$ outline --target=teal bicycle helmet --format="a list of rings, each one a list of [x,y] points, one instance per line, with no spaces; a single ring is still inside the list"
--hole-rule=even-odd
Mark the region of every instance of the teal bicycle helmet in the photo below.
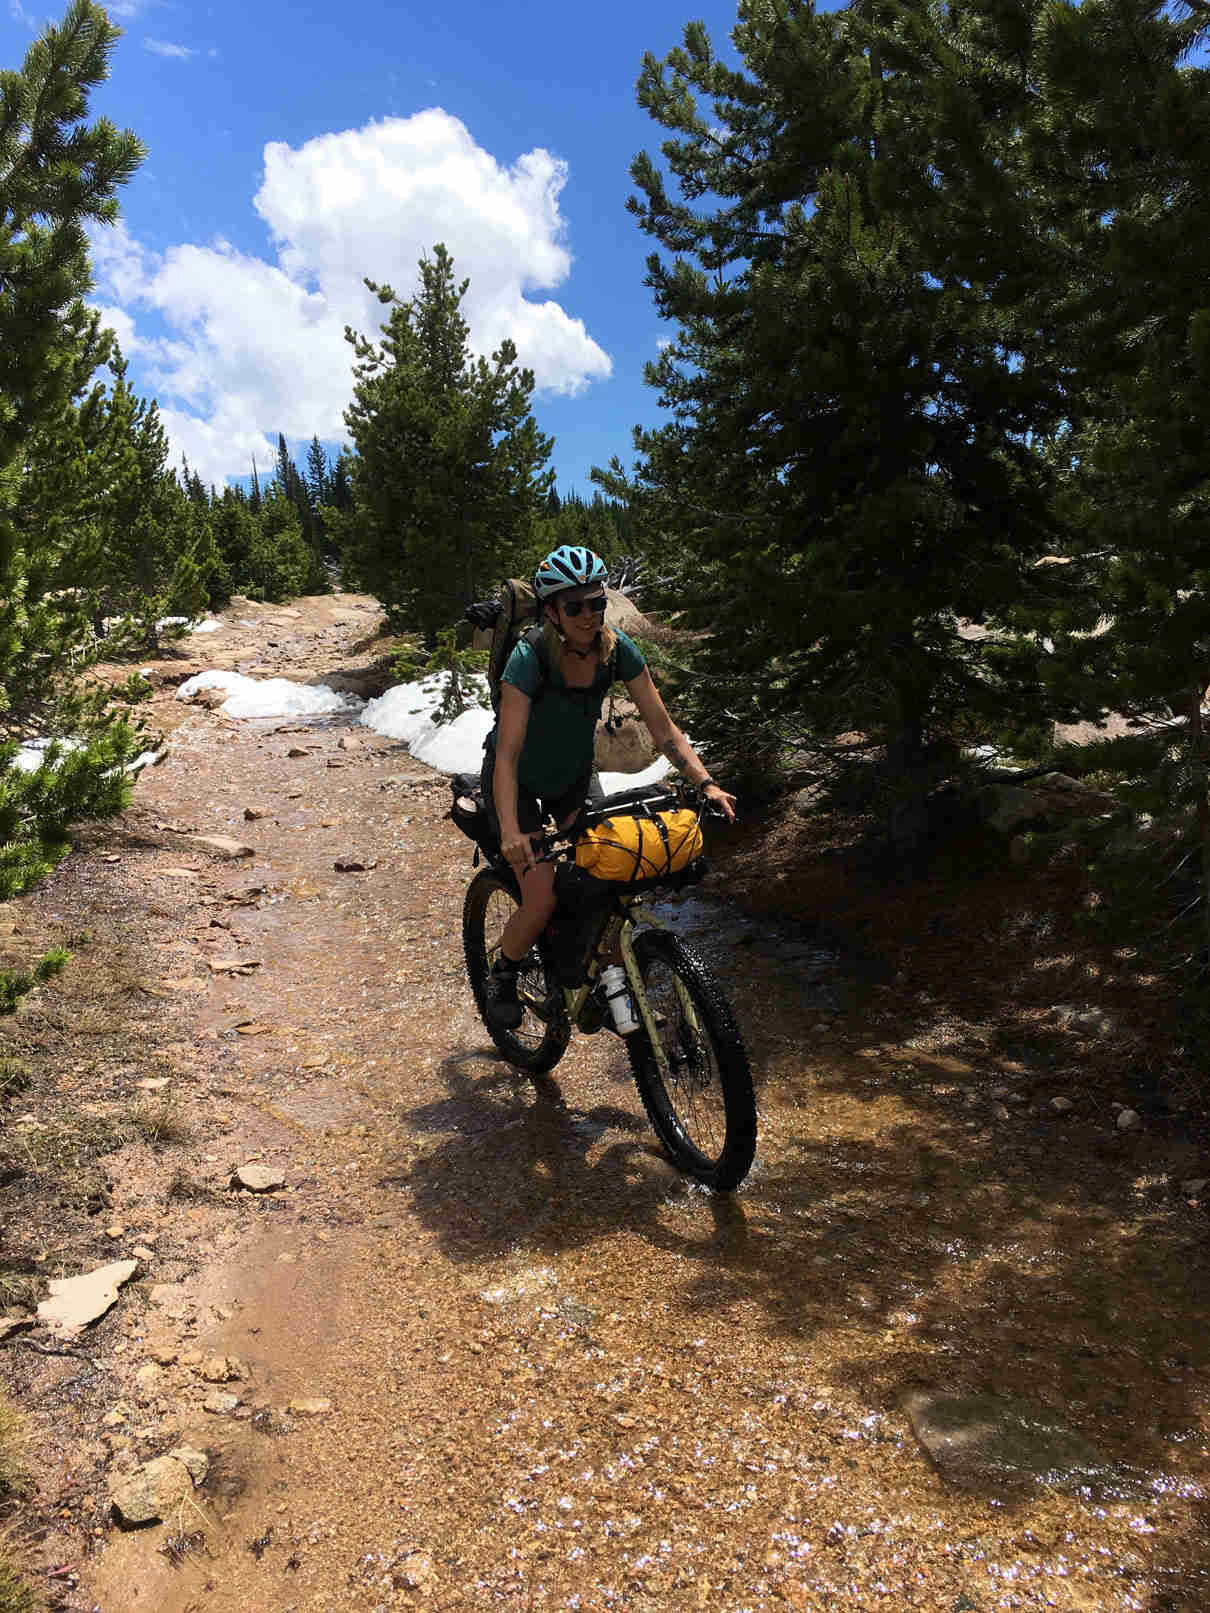
[[[565,545],[550,552],[539,565],[534,580],[534,590],[540,600],[545,602],[564,590],[598,583],[602,585],[606,583],[608,572],[604,562],[591,550],[583,546]]]

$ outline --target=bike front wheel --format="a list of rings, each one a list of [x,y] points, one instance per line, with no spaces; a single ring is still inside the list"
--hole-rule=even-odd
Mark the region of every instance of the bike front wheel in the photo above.
[[[498,952],[504,928],[521,901],[515,885],[493,869],[485,868],[476,875],[467,890],[463,911],[463,942],[468,977],[480,1016],[495,1045],[511,1064],[531,1074],[544,1074],[559,1062],[568,1045],[571,1029],[558,985],[549,975],[534,951],[518,971],[518,993],[525,1010],[523,1020],[514,1030],[493,1026],[487,1014],[486,984],[488,972]]]
[[[626,1038],[633,1074],[645,1108],[657,1135],[678,1167],[707,1185],[724,1191],[736,1188],[747,1174],[755,1153],[757,1114],[748,1057],[732,1012],[718,984],[698,954],[678,938],[661,931],[644,931],[635,937],[634,952],[670,1074],[663,1076],[645,1026]]]

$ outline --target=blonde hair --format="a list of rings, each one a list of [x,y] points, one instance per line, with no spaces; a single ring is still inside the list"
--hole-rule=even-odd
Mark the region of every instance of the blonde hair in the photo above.
[[[552,672],[563,678],[563,642],[549,615],[544,610],[543,631],[547,662]],[[608,665],[613,659],[617,643],[617,635],[614,629],[602,624],[598,651],[601,664]]]

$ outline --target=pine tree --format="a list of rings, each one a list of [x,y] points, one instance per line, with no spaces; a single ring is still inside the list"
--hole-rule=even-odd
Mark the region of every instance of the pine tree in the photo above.
[[[789,737],[821,747],[854,730],[883,747],[891,769],[920,789],[974,717],[999,712],[1032,669],[997,665],[994,649],[959,635],[958,619],[993,615],[1033,587],[1033,560],[1056,541],[1048,469],[1033,440],[1057,418],[1063,394],[1044,364],[1021,365],[1017,282],[1039,233],[1010,158],[1028,96],[1029,4],[1012,13],[990,1],[960,8],[872,0],[829,14],[799,0],[742,0],[733,39],[744,66],[736,71],[715,58],[704,26],[693,24],[667,60],[644,59],[639,102],[671,135],[662,150],[679,194],[648,154],[635,159],[633,213],[667,255],[648,258],[648,283],[677,336],[647,374],[673,418],[662,430],[636,433],[637,475],[596,472],[603,487],[632,499],[689,624],[708,630],[693,731],[762,763]]]
[[[1141,0],[1088,0],[1046,13],[1037,37],[1038,71],[1049,95],[1024,148],[1033,192],[1049,199],[1049,261],[1064,260],[1079,271],[1036,276],[1037,327],[1064,367],[1070,407],[1052,446],[1070,511],[1069,585],[1048,611],[1020,612],[1021,623],[1053,638],[1046,670],[1055,706],[1068,718],[1098,719],[1111,710],[1145,720],[1151,732],[1119,748],[1137,806],[1153,815],[1175,806],[1194,816],[1200,864],[1200,945],[1202,967],[1210,957],[1210,741],[1203,709],[1210,685],[1210,383],[1210,71],[1195,57],[1210,33],[1210,12],[1203,4],[1168,11]]]
[[[531,544],[536,518],[553,480],[544,468],[551,446],[530,415],[533,373],[517,366],[515,345],[506,339],[490,358],[472,358],[461,303],[469,282],[456,283],[451,255],[440,244],[420,262],[421,287],[411,302],[400,302],[389,288],[367,283],[389,310],[379,346],[349,330],[346,334],[356,353],[354,400],[345,416],[357,452],[351,466],[353,508],[334,522],[348,576],[377,595],[393,624],[418,627],[431,650],[442,628],[457,621],[465,605],[509,567],[515,554]]]
[[[327,457],[316,434],[312,439],[308,449],[307,459],[306,486],[311,507],[316,510],[327,501],[330,474]]]
[[[187,614],[178,603],[182,591],[173,584],[174,572],[208,519],[209,498],[199,477],[183,462],[184,490],[168,466],[168,440],[154,402],[136,397],[126,381],[127,366],[115,343],[109,366],[113,380],[107,389],[98,385],[79,410],[79,430],[74,434],[85,493],[71,504],[75,540],[64,544],[60,557],[60,586],[87,589],[97,624],[109,620],[111,633],[150,649],[157,641],[156,621],[167,615]],[[63,507],[62,495],[53,493],[48,501]],[[119,647],[116,638],[108,647],[111,653]],[[89,520],[79,519],[87,506]]]
[[[44,591],[60,559],[46,547],[70,539],[71,509],[61,508],[54,533],[45,534],[25,499],[61,449],[55,432],[78,429],[77,406],[95,369],[106,358],[111,340],[82,300],[92,287],[84,225],[115,221],[117,188],[132,176],[144,152],[133,133],[120,133],[104,119],[87,124],[88,92],[104,80],[117,31],[91,0],[75,0],[59,27],[48,28],[30,48],[20,70],[0,72],[0,725],[0,901],[24,890],[51,869],[67,848],[69,824],[118,811],[129,793],[123,767],[138,748],[135,729],[107,707],[103,693],[64,689],[64,672],[86,645],[89,627],[83,602],[54,588]],[[36,733],[72,738],[80,747],[65,753],[53,745],[38,770],[26,773],[15,766],[18,739]],[[0,979],[0,997],[8,1008],[35,975]],[[67,496],[74,490],[70,476],[62,483]]]

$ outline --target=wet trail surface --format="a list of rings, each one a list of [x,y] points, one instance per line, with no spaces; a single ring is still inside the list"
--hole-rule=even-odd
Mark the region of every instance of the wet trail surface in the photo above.
[[[761,1115],[756,1167],[739,1195],[717,1198],[685,1184],[659,1154],[616,1039],[578,1036],[553,1076],[532,1082],[499,1061],[475,1015],[461,965],[460,908],[471,870],[468,846],[446,821],[446,782],[362,729],[227,721],[191,711],[112,837],[139,854],[139,900],[167,903],[178,953],[257,960],[250,975],[216,978],[165,1012],[196,1054],[189,1102],[206,1124],[184,1167],[213,1190],[249,1155],[286,1170],[285,1194],[178,1202],[162,1212],[188,1267],[175,1302],[158,1294],[127,1332],[129,1366],[157,1342],[237,1353],[251,1369],[236,1416],[213,1416],[173,1366],[158,1404],[213,1463],[189,1520],[206,1545],[166,1555],[162,1528],[118,1533],[85,1565],[83,1591],[106,1613],[275,1613],[397,1608],[1017,1608],[1195,1610],[1210,1606],[1206,1532],[1209,1271],[1201,1217],[1167,1194],[1119,1138],[1089,1136],[1015,1102],[1027,1071],[1006,1058],[955,1056],[914,999],[901,1042],[893,988],[803,926],[758,924],[701,896],[665,911],[723,979],[751,1053]],[[953,1395],[992,1395],[1024,1402],[1092,1447],[1082,1470],[1031,1477],[1026,1461],[940,1473],[915,1436],[904,1398],[920,1387]],[[164,821],[247,838],[257,855],[235,863],[181,854]],[[351,848],[376,867],[336,873]]]

